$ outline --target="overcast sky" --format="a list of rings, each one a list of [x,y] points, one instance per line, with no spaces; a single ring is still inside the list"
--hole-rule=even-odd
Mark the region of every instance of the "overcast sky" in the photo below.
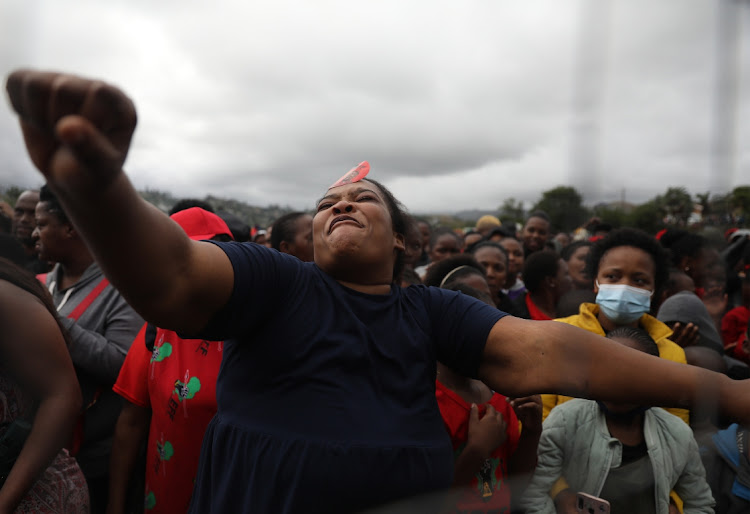
[[[371,162],[371,176],[387,184],[411,211],[422,212],[498,207],[508,196],[533,204],[543,191],[562,184],[581,190],[587,204],[624,198],[638,204],[673,186],[686,186],[691,193],[724,192],[750,179],[750,1],[732,15],[738,27],[736,56],[723,83],[736,86],[735,98],[717,108],[718,46],[729,29],[719,30],[720,3],[716,1],[652,0],[404,1],[157,1],[0,1],[0,71],[4,76],[15,67],[54,69],[101,78],[122,88],[135,102],[140,120],[125,168],[137,187],[166,190],[177,196],[221,195],[259,205],[278,204],[308,209],[333,181],[362,160]],[[6,102],[0,110],[0,185],[40,185],[41,179],[26,156],[17,123]],[[717,126],[725,136],[716,144]]]

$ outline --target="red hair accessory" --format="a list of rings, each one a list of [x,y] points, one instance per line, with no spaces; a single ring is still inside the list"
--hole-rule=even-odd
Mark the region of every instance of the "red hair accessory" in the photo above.
[[[368,174],[370,170],[370,164],[366,161],[364,161],[349,171],[339,179],[332,185],[328,189],[345,185],[357,182],[363,179]]]

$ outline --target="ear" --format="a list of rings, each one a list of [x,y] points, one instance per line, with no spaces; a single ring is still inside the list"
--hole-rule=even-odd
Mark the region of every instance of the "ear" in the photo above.
[[[66,223],[66,229],[65,233],[67,238],[74,238],[78,237],[77,231],[71,223]]]
[[[394,249],[396,250],[405,251],[405,239],[403,235],[402,234],[394,233]]]
[[[282,253],[290,253],[290,249],[289,244],[287,241],[282,240],[279,245],[279,251]]]

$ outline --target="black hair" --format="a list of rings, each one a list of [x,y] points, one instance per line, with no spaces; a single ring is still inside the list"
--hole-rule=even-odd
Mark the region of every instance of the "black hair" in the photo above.
[[[673,265],[679,267],[683,258],[689,257],[692,258],[697,258],[701,250],[709,246],[709,241],[704,237],[698,234],[692,233],[686,233],[671,243],[669,248]]]
[[[547,213],[541,210],[537,210],[529,214],[529,215],[526,220],[528,222],[529,219],[534,218],[539,218],[544,220],[548,223],[550,223],[550,219]]]
[[[627,339],[636,342],[644,353],[658,357],[659,355],[659,350],[657,345],[653,338],[644,330],[639,328],[627,326],[620,326],[609,332],[606,337],[610,339]]]
[[[446,276],[455,269],[464,266],[468,267],[461,270],[452,276],[451,279],[456,279],[469,274],[478,274],[485,278],[486,273],[484,267],[480,265],[472,255],[468,254],[459,254],[434,263],[430,265],[424,278],[423,283],[428,286],[439,287]]]
[[[280,251],[280,245],[282,241],[291,242],[294,240],[296,233],[296,223],[299,218],[308,215],[306,212],[293,212],[284,215],[277,219],[272,225],[270,242],[272,248]]]
[[[4,258],[19,266],[24,266],[27,260],[27,256],[23,246],[17,237],[8,234],[0,233],[0,257]]]
[[[203,200],[190,198],[186,198],[180,200],[176,202],[168,212],[169,216],[171,216],[176,213],[193,207],[198,207],[202,209],[211,213],[215,213],[213,206],[208,202]]]
[[[613,231],[593,244],[587,258],[585,270],[586,275],[593,278],[597,277],[601,259],[605,253],[614,248],[625,246],[635,247],[647,253],[651,256],[655,266],[654,290],[659,290],[668,278],[669,263],[667,253],[655,238],[640,230],[629,228],[621,228]]]
[[[451,229],[446,227],[436,227],[431,231],[429,243],[431,249],[435,247],[438,239],[444,235],[448,234],[454,237],[460,245],[461,237],[455,232]]]
[[[670,249],[675,242],[683,237],[689,233],[686,230],[673,228],[665,229],[659,239],[660,244],[665,248]]]
[[[5,213],[0,212],[0,233],[10,233],[12,229],[12,219],[4,214]]]
[[[411,268],[404,268],[401,273],[401,282],[405,282],[411,285],[417,285],[422,284],[422,281],[418,274]]]
[[[475,288],[459,282],[460,283],[453,283],[449,286],[443,288],[454,291],[458,291],[462,293],[477,299],[489,305],[495,306],[493,300],[488,294]]]
[[[582,240],[580,241],[576,241],[569,244],[562,248],[560,252],[560,257],[567,262],[571,259],[573,255],[579,248],[586,247],[590,247],[594,244],[589,241]]]
[[[392,222],[392,229],[394,233],[402,236],[406,240],[407,225],[408,219],[408,214],[406,210],[403,206],[387,188],[374,179],[367,178],[362,180],[372,183],[377,186],[383,193],[386,205],[389,211]],[[394,265],[393,273],[392,277],[394,281],[397,281],[401,274],[404,264],[404,250],[397,250],[396,261]]]
[[[39,201],[40,203],[44,202],[48,211],[56,217],[61,223],[70,223],[70,222],[57,196],[49,188],[46,184],[41,187],[39,194],[40,198]]]
[[[50,294],[42,284],[33,274],[17,265],[5,258],[0,257],[0,280],[4,280],[36,297],[40,301],[56,322],[64,338],[67,345],[70,346],[70,337],[67,331],[62,324]]]
[[[473,255],[482,248],[493,248],[498,250],[504,255],[507,267],[509,263],[509,256],[506,250],[499,243],[491,241],[481,241],[472,246],[472,248],[468,251]]]
[[[486,239],[490,239],[495,236],[499,236],[502,238],[511,237],[515,237],[515,233],[510,234],[508,229],[502,226],[493,228],[486,236]]]
[[[542,288],[545,278],[550,277],[556,277],[558,270],[560,257],[554,252],[547,250],[532,253],[525,261],[522,275],[522,279],[527,290],[532,293],[539,292]]]

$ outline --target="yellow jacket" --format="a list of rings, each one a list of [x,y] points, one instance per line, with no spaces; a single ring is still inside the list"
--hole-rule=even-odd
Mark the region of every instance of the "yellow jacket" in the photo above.
[[[657,344],[659,351],[660,357],[680,363],[686,363],[686,357],[683,349],[675,343],[667,339],[672,335],[672,331],[667,325],[645,313],[639,320],[640,327],[647,331]],[[578,327],[605,337],[605,333],[598,320],[599,306],[591,303],[585,303],[580,306],[579,314],[555,320]],[[543,418],[545,419],[553,407],[572,399],[569,396],[546,394],[541,396],[543,401]],[[679,417],[689,424],[689,410],[668,407],[667,411]]]

